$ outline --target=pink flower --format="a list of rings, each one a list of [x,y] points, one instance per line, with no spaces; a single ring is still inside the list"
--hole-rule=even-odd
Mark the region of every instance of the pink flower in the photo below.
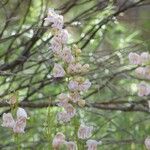
[[[2,117],[3,121],[2,126],[4,127],[13,128],[15,124],[15,122],[11,113],[4,113]]]
[[[66,47],[62,50],[62,56],[61,56],[63,61],[65,61],[67,63],[71,63],[75,61],[75,60],[72,54],[70,49]]]
[[[144,142],[147,149],[148,150],[150,150],[150,137],[147,137]]]
[[[99,145],[103,142],[100,142],[102,141],[98,142],[95,140],[89,140],[86,142],[88,149],[86,150],[97,150],[97,145]]]
[[[53,52],[56,56],[61,58],[62,53],[61,49],[62,51],[62,45],[57,37],[54,37],[51,42],[51,44],[50,48],[51,48]]]
[[[24,130],[26,126],[26,118],[24,117],[21,117],[17,118],[17,119],[13,128],[14,133],[24,133]]]
[[[45,21],[48,23],[52,23],[52,27],[56,29],[60,29],[58,30],[62,29],[63,25],[63,16],[57,14],[53,9],[49,9],[48,11],[47,18],[46,16]]]
[[[84,125],[80,125],[78,132],[78,138],[82,139],[86,139],[90,137],[91,137],[92,133],[93,127],[86,126]]]
[[[71,93],[70,94],[70,98],[73,103],[75,103],[79,101],[81,99],[80,96],[79,92],[73,92]]]
[[[138,75],[136,76],[143,77],[145,76],[145,68],[143,67],[138,67],[135,71],[135,73]]]
[[[135,64],[136,65],[141,64],[141,60],[140,56],[136,53],[130,52],[128,56],[129,58],[129,60],[131,64]]]
[[[91,83],[87,78],[83,83],[79,85],[79,90],[81,91],[85,91],[89,89],[91,85]]]
[[[77,81],[73,80],[71,80],[68,85],[69,90],[72,91],[77,91],[79,89],[79,85]]]
[[[71,141],[67,142],[66,140],[65,144],[67,148],[67,150],[77,150],[77,146],[75,142]]]
[[[138,94],[140,97],[149,95],[150,93],[150,86],[145,83],[146,82],[141,82],[138,86]]]
[[[60,93],[62,94],[58,95],[58,99],[59,101],[58,106],[60,106],[65,107],[68,103],[68,102],[70,99],[69,95],[64,93]]]
[[[60,42],[63,44],[67,43],[69,34],[67,30],[65,29],[61,29],[63,30],[60,30],[57,36]]]
[[[57,118],[59,122],[60,123],[62,123],[60,124],[68,122],[72,119],[71,118],[65,110],[64,112],[60,112],[57,114]]]
[[[75,116],[76,112],[75,108],[70,104],[69,104],[64,107],[69,117],[71,118]]]
[[[65,137],[63,133],[59,132],[55,135],[55,136],[53,140],[52,145],[54,149],[59,149],[65,142]]]
[[[66,73],[65,72],[63,68],[60,64],[56,64],[55,62],[53,70],[53,76],[56,78],[60,77],[64,77]]]
[[[148,67],[145,67],[145,78],[150,79],[150,66],[146,66]]]
[[[144,63],[148,63],[150,60],[150,54],[148,52],[145,52],[141,53],[141,62]]]
[[[20,117],[27,119],[27,114],[25,110],[25,109],[19,107],[17,110],[17,118],[21,118]]]

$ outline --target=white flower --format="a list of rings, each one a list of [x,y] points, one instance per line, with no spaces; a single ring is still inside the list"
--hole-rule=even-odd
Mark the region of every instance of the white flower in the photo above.
[[[89,140],[86,142],[87,146],[87,150],[97,150],[97,145],[99,145],[103,142],[99,141],[99,142],[95,140]]]
[[[16,121],[14,126],[13,129],[14,133],[24,133],[24,130],[26,126],[26,118],[24,117],[19,117]]]
[[[55,136],[53,140],[52,145],[54,149],[59,149],[65,142],[65,137],[63,133],[59,132],[55,135]]]
[[[77,81],[73,80],[71,80],[68,85],[69,90],[72,91],[77,91],[79,89],[79,85]]]
[[[82,125],[80,125],[78,132],[78,138],[82,139],[86,139],[90,137],[91,137],[92,133],[93,127],[89,126],[91,127],[83,125]]]
[[[141,64],[141,60],[140,55],[139,55],[136,53],[131,52],[130,54],[129,52],[128,58],[129,56],[129,60],[131,64],[135,64],[136,65]]]
[[[2,117],[3,121],[2,126],[4,127],[13,128],[15,124],[15,122],[11,113],[4,113]]]
[[[150,93],[150,86],[144,82],[141,82],[138,86],[138,94],[140,97],[149,95]]]
[[[64,77],[66,73],[65,72],[63,68],[60,64],[56,64],[55,62],[53,70],[53,76],[56,78],[60,77]]]
[[[148,63],[150,60],[150,54],[148,52],[145,52],[141,53],[141,62],[144,63]]]
[[[27,115],[26,111],[22,108],[19,107],[17,110],[17,118],[21,118],[19,117],[26,118],[27,120]]]
[[[57,118],[59,122],[60,123],[62,123],[60,124],[68,122],[72,119],[71,118],[65,110],[64,112],[60,112],[57,114]]]
[[[69,103],[68,102],[70,99],[69,95],[65,93],[60,93],[62,94],[58,95],[58,99],[59,101],[58,106],[66,107],[65,106]]]
[[[85,91],[89,89],[91,85],[91,83],[87,78],[83,83],[79,85],[79,90],[81,91]]]
[[[77,150],[77,146],[75,142],[71,141],[67,142],[66,140],[65,144],[67,148],[67,150]]]

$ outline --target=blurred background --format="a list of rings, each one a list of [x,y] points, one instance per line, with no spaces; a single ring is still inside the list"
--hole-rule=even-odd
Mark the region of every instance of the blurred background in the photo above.
[[[59,131],[63,131],[69,140],[74,140],[76,136],[79,122],[84,122],[90,125],[93,125],[95,129],[92,138],[102,141],[102,145],[98,146],[98,150],[145,150],[144,141],[146,137],[150,134],[149,97],[137,97],[137,85],[141,79],[134,75],[134,70],[137,66],[130,65],[128,59],[129,52],[150,52],[150,0],[0,0],[0,99],[0,115],[10,111],[9,105],[5,102],[9,99],[14,98],[18,100],[20,106],[25,107],[30,118],[27,123],[26,133],[19,136],[20,149],[52,150],[51,145],[53,136]],[[62,92],[66,92],[65,85],[66,87],[65,79],[56,80],[52,79],[51,71],[53,67],[54,61],[52,53],[49,48],[52,37],[51,30],[51,26],[45,24],[44,19],[46,17],[48,8],[54,8],[60,14],[64,16],[65,26],[70,33],[68,45],[76,44],[82,49],[82,62],[90,64],[90,72],[86,75],[92,83],[92,88],[82,96],[87,101],[88,107],[77,109],[78,116],[69,123],[64,126],[57,124],[56,115],[60,108],[49,106],[51,102],[53,103],[57,100],[56,96]],[[12,131],[6,128],[0,127],[0,149],[5,150],[14,150],[18,148]],[[80,150],[84,149],[85,141],[77,141]]]

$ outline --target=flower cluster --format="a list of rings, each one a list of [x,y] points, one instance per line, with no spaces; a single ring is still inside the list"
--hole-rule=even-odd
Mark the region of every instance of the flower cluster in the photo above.
[[[144,52],[139,55],[139,54],[131,52],[130,54],[129,52],[129,60],[131,64],[139,65],[139,67],[135,69],[135,72],[137,76],[143,79],[150,80],[150,54],[148,52]],[[146,96],[150,94],[150,85],[142,81],[143,82],[139,83],[137,87],[138,87],[138,96],[143,97],[141,96]]]
[[[15,121],[11,113],[4,113],[2,118],[3,120],[2,126],[4,127],[11,128],[12,128],[14,133],[24,133],[24,130],[26,126],[27,113],[26,112],[23,108],[18,108],[17,111],[17,115],[16,113],[17,118]]]
[[[58,113],[57,116],[59,123],[66,123],[70,121],[76,115],[76,111],[75,106],[85,107],[83,106],[85,106],[85,102],[86,101],[81,98],[81,93],[85,92],[90,88],[91,84],[91,82],[87,79],[82,76],[89,71],[89,65],[87,64],[81,64],[80,61],[80,56],[81,50],[75,45],[74,45],[70,48],[67,44],[69,38],[69,34],[67,30],[63,28],[64,25],[63,20],[63,16],[62,16],[58,14],[54,11],[55,10],[49,9],[47,17],[45,19],[48,23],[52,25],[53,37],[50,48],[52,51],[57,61],[54,65],[53,69],[52,74],[54,78],[67,78],[68,84],[67,88],[68,92],[66,93],[62,93],[57,97],[58,101],[58,106],[63,108],[63,111]],[[58,149],[61,145],[65,143],[67,147],[68,150],[76,150],[77,148],[76,144],[72,141],[68,142],[64,140],[65,138],[63,134],[61,133],[57,133],[54,138],[53,143],[53,147]],[[88,139],[92,134],[93,127],[91,127],[80,125],[78,132],[78,137],[82,139]],[[92,145],[96,145],[95,146],[91,146],[92,144],[87,143],[88,147],[90,147],[89,150],[95,150],[97,145],[96,143]]]

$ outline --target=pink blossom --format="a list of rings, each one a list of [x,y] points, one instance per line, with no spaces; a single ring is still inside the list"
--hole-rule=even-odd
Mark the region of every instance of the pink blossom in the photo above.
[[[71,141],[67,142],[66,140],[65,144],[67,148],[67,150],[77,150],[77,146],[75,142]]]
[[[77,91],[79,89],[79,85],[77,81],[73,80],[71,80],[68,85],[69,90],[73,91]]]
[[[71,63],[75,61],[75,60],[72,54],[70,49],[66,47],[62,50],[62,56],[61,56],[63,61],[65,61],[67,63]]]
[[[75,108],[70,104],[69,104],[64,107],[69,117],[71,118],[75,116],[76,112]]]
[[[27,114],[25,110],[25,109],[19,107],[17,110],[17,118],[21,118],[20,117],[28,119],[27,118]]]
[[[64,77],[66,73],[65,72],[63,68],[60,64],[56,64],[55,62],[53,70],[53,76],[56,78],[60,77]]]
[[[87,78],[84,82],[79,85],[79,90],[81,91],[85,91],[89,89],[91,85],[91,83]]]
[[[146,66],[148,67],[145,67],[145,78],[150,79],[150,66]]]
[[[53,38],[51,42],[51,47],[50,47],[55,55],[60,58],[61,58],[62,53],[61,49],[62,51],[62,45],[58,40],[60,39],[56,38]]]
[[[150,54],[148,52],[145,52],[141,53],[141,62],[144,63],[148,63],[150,60]]]
[[[98,142],[95,140],[89,140],[86,142],[87,146],[87,150],[97,150],[97,145],[99,145],[103,142],[100,142],[102,141]]]
[[[17,119],[13,128],[14,133],[24,133],[24,130],[26,126],[26,118],[24,117],[21,117],[17,118]]]
[[[52,145],[54,149],[59,149],[65,142],[65,137],[63,133],[59,132],[55,135],[55,136],[53,140]]]
[[[46,16],[45,21],[48,23],[52,23],[52,27],[56,29],[60,29],[58,30],[62,29],[63,25],[63,16],[57,14],[53,9],[49,9],[48,11],[47,18]]]
[[[69,95],[65,93],[60,93],[62,94],[58,95],[58,99],[59,101],[58,106],[66,107],[65,106],[69,103],[68,102],[70,99]]]
[[[145,144],[146,149],[147,147],[147,150],[150,150],[150,137],[147,137],[144,142]]]
[[[140,55],[139,55],[136,53],[130,52],[128,56],[129,58],[129,60],[131,64],[135,64],[136,65],[141,64],[141,60]]]
[[[80,125],[78,132],[78,138],[82,139],[86,139],[90,137],[91,137],[92,133],[93,127],[89,126],[91,127],[83,125],[82,125]]]
[[[57,118],[58,120],[61,124],[64,123],[68,122],[72,119],[71,118],[67,112],[65,110],[64,112],[60,112],[57,114]]]
[[[150,93],[150,86],[144,82],[141,82],[138,86],[138,94],[140,97],[149,95]]]
[[[63,30],[60,30],[57,36],[60,42],[63,44],[67,43],[69,34],[67,30],[65,29],[61,29]]]
[[[2,126],[4,127],[13,128],[15,124],[15,122],[11,113],[4,113],[2,117],[3,121]]]
[[[145,68],[143,67],[138,67],[135,71],[136,75],[139,77],[144,77],[145,75]]]

